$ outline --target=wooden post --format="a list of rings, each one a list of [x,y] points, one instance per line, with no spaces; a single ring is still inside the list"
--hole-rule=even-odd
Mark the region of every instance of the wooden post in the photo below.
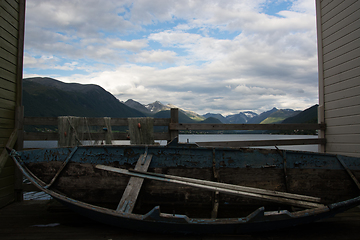
[[[147,118],[130,118],[128,119],[129,125],[130,143],[133,144],[144,144],[153,145],[154,143],[154,134],[153,127],[154,119],[150,117],[145,117]]]
[[[16,122],[15,123],[15,127],[17,130],[17,140],[15,146],[15,150],[19,151],[23,150],[24,132],[23,122],[24,118],[24,107],[22,106],[18,106],[16,110],[15,117]],[[15,167],[14,176],[15,176],[14,189],[15,197],[15,201],[23,201],[23,175],[20,170],[19,168]]]
[[[179,123],[179,113],[178,108],[172,108],[171,111],[171,116],[170,123]],[[169,130],[171,142],[174,138],[178,137],[179,131],[177,130]]]
[[[81,142],[78,135],[80,131],[81,121],[82,118],[78,117],[66,116],[60,116],[62,117],[58,117],[58,125],[59,139],[58,146],[61,147],[68,146],[72,147],[77,145],[81,145]]]
[[[320,0],[316,0],[315,3],[316,11],[317,37],[318,65],[318,87],[319,95],[318,118],[318,124],[322,124],[326,123],[325,118],[325,96],[324,73],[323,50],[323,38],[322,34],[323,32],[321,18],[321,13]],[[321,129],[318,134],[318,137],[321,138],[326,139],[326,134],[324,129]],[[326,144],[320,144],[318,150],[320,152],[326,152]]]
[[[25,20],[25,16],[26,0],[21,0],[17,2],[19,7],[18,13],[19,11],[18,26],[17,58],[16,69],[16,97],[15,120],[15,129],[17,129],[17,140],[15,145],[15,149],[19,151],[23,150],[24,128],[23,129],[24,108],[22,104],[22,90],[23,66],[24,44]],[[23,201],[23,193],[22,186],[23,176],[19,169],[15,167],[14,174],[15,181],[14,182],[14,201]]]
[[[111,122],[111,118],[109,117],[104,117],[105,124],[105,128],[103,129],[105,132],[105,142],[106,144],[110,144],[111,146],[112,142],[112,135]]]

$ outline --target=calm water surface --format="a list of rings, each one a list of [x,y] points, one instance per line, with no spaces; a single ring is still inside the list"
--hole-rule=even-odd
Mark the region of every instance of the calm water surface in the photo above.
[[[319,136],[313,135],[284,135],[262,134],[179,134],[179,141],[186,143],[186,142],[193,143],[199,142],[220,141],[243,141],[250,140],[248,141],[259,140],[270,140],[289,139],[293,139],[316,138]],[[57,141],[24,141],[24,148],[52,148],[57,147]],[[293,145],[288,146],[280,146],[279,149],[294,150],[318,152],[318,145]],[[130,145],[130,140],[117,140],[112,142],[113,144],[122,145]],[[166,145],[166,140],[159,140],[158,142],[162,145]],[[89,145],[94,143],[90,141],[84,141],[84,145]],[[276,148],[272,146],[267,147],[260,147],[263,148]]]

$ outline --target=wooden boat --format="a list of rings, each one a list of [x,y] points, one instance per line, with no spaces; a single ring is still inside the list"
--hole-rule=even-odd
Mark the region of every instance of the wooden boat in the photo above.
[[[34,185],[71,209],[92,219],[118,227],[153,232],[211,234],[240,234],[258,231],[272,230],[311,222],[326,218],[347,210],[360,204],[359,190],[356,178],[360,177],[360,158],[317,153],[263,149],[206,148],[191,144],[179,144],[175,142],[166,146],[117,146],[109,145],[29,150],[18,152],[13,150],[10,154],[21,171]]]

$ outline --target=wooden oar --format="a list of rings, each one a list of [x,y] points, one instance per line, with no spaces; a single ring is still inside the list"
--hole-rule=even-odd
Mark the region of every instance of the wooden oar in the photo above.
[[[241,186],[237,185],[223,183],[197,179],[184,177],[179,177],[179,176],[163,174],[147,172],[139,171],[131,169],[127,171],[143,174],[166,178],[183,181],[201,184],[211,186],[229,189],[232,190],[242,191],[251,193],[255,193],[267,195],[271,196],[289,198],[304,201],[315,202],[319,203],[321,202],[321,198],[303,195],[289,193],[276,191],[257,188]]]
[[[160,181],[185,185],[214,191],[218,191],[222,193],[239,196],[247,197],[257,199],[285,204],[302,207],[309,208],[323,207],[324,205],[316,203],[306,201],[302,200],[291,199],[278,196],[271,196],[267,194],[263,194],[250,192],[246,192],[242,190],[238,190],[237,187],[242,187],[239,186],[228,184],[223,185],[222,183],[218,183],[202,180],[181,177],[169,175],[162,175],[157,176],[155,173],[141,172],[131,171],[124,169],[116,168],[108,166],[102,165],[96,165],[96,168],[109,171],[132,176],[137,177]]]

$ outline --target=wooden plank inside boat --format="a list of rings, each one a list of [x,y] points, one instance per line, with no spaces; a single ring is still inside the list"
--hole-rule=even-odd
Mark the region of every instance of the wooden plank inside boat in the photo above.
[[[284,196],[284,193],[277,193],[278,196],[274,196],[265,194],[256,193],[247,191],[240,190],[236,188],[242,186],[237,186],[206,181],[204,180],[193,179],[175,176],[160,174],[148,173],[136,171],[130,171],[123,169],[115,168],[107,166],[101,165],[97,165],[96,168],[109,171],[132,176],[149,179],[171,183],[181,184],[197,188],[200,188],[213,191],[216,191],[232,195],[239,196],[247,197],[257,199],[291,205],[308,208],[319,207],[325,206],[324,205],[312,202],[305,201],[304,198],[312,198],[308,196],[301,196],[302,200],[298,200],[287,198],[283,198],[279,196]],[[296,196],[298,199],[299,195]]]
[[[142,185],[144,180],[143,178],[135,177],[131,177],[126,188],[117,208],[116,211],[126,212],[127,213],[131,213],[133,210],[140,191]],[[147,171],[151,161],[152,155],[142,154],[139,158],[139,159],[135,167],[136,170],[143,171]]]

